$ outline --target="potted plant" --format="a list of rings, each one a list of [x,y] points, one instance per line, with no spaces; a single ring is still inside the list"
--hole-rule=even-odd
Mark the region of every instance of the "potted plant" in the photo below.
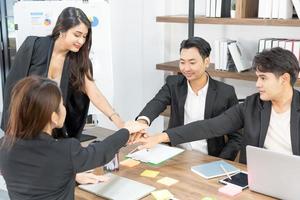
[[[231,18],[235,18],[236,8],[236,0],[231,0],[231,9],[230,14]]]

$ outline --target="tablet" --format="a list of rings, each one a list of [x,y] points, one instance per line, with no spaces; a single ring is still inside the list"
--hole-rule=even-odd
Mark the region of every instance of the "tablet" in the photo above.
[[[242,171],[242,172],[237,173],[229,177],[231,177],[231,179],[230,179],[227,177],[223,179],[219,180],[220,183],[225,184],[231,183],[232,184],[239,186],[243,189],[247,188],[248,186],[248,175],[247,173]]]

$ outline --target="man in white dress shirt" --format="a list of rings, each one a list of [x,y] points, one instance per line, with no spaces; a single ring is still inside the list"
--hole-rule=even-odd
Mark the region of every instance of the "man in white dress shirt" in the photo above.
[[[212,118],[220,114],[232,106],[238,103],[238,101],[233,87],[222,82],[212,79],[206,71],[210,63],[209,57],[211,50],[209,43],[200,37],[193,37],[182,42],[180,48],[180,60],[179,67],[182,74],[167,77],[166,82],[156,95],[143,109],[136,119],[142,123],[147,123],[149,126],[153,120],[170,105],[171,110],[171,114],[168,127],[172,128],[200,120]],[[241,135],[236,131],[232,131],[227,134],[228,142],[224,136],[212,138],[207,140],[205,139],[179,145],[186,149],[199,151],[203,153],[227,159],[234,160],[240,148],[241,142]],[[197,134],[198,130],[196,128],[193,132]]]

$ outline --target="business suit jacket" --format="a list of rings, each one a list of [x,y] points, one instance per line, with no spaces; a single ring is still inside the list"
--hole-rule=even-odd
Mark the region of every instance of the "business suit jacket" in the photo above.
[[[9,195],[11,200],[74,200],[75,177],[76,173],[85,171],[103,165],[111,160],[121,147],[125,145],[129,137],[129,133],[127,129],[121,129],[101,142],[94,142],[85,148],[81,146],[78,140],[73,138],[59,139],[55,139],[51,136],[45,133],[40,133],[37,138],[27,140],[19,139],[11,149],[4,148],[0,148],[0,170],[6,182]],[[1,138],[0,145],[4,141]]]
[[[8,75],[4,90],[3,114],[2,115],[1,128],[5,131],[9,116],[8,115],[8,110],[11,98],[11,91],[16,83],[23,78],[32,75],[47,77],[52,53],[54,45],[54,41],[52,37],[44,37],[28,36],[18,51],[13,65]],[[55,129],[54,135],[58,137],[73,137],[80,138],[86,119],[90,101],[86,94],[74,88],[71,83],[69,67],[72,64],[69,58],[73,52],[69,52],[66,57],[63,68],[60,86],[65,106],[66,106],[66,118],[63,129]]]
[[[151,123],[160,113],[164,111],[167,105],[171,105],[171,114],[168,127],[171,128],[183,125],[184,123],[184,107],[187,95],[187,79],[182,75],[168,76],[165,84],[156,95],[145,107],[138,116],[146,116],[150,119]],[[222,82],[217,81],[209,77],[209,82],[205,106],[205,114],[204,118],[207,119],[211,118],[220,114],[232,106],[238,103],[238,101],[233,87]],[[208,154],[213,156],[217,156],[226,159],[234,160],[240,148],[241,139],[241,135],[237,132],[230,131],[232,132],[228,132],[228,141],[229,142],[225,143],[224,136],[212,138],[207,140],[208,150]],[[193,134],[198,134],[198,129],[193,129]]]
[[[244,103],[233,106],[222,114],[214,118],[206,120],[198,121],[188,124],[188,125],[170,129],[166,131],[169,136],[170,140],[173,145],[208,138],[221,136],[228,132],[231,132],[243,128],[243,139],[242,148],[240,156],[240,162],[246,163],[246,145],[250,145],[263,148],[265,140],[270,120],[271,111],[272,105],[270,101],[264,101],[260,100],[259,92],[246,98]],[[291,113],[290,124],[292,151],[294,155],[300,155],[300,92],[294,89],[291,107]],[[195,129],[199,130],[197,134],[193,133]]]

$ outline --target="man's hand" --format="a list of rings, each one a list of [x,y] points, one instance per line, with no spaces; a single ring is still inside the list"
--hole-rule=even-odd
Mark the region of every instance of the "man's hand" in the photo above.
[[[167,133],[160,133],[155,135],[146,137],[142,137],[136,140],[134,143],[143,143],[137,148],[140,150],[145,149],[149,149],[153,147],[157,144],[164,142],[168,142],[170,141],[168,136]]]
[[[77,183],[80,184],[93,184],[101,182],[104,182],[109,180],[109,177],[105,176],[101,176],[93,174],[94,173],[83,172],[82,173],[78,173],[76,174],[76,178],[75,178]]]
[[[131,134],[129,139],[127,143],[128,144],[130,145],[133,144],[137,143],[140,139],[141,138],[145,138],[149,137],[147,133],[145,132],[139,132]]]

